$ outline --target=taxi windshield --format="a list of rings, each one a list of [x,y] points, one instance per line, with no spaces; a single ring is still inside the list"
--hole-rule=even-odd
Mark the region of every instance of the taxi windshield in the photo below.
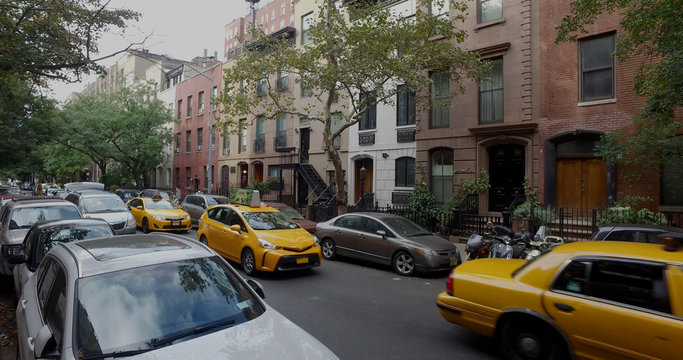
[[[295,229],[299,227],[291,218],[280,212],[244,212],[242,214],[251,228],[255,230],[274,230]]]
[[[176,209],[169,201],[165,200],[160,200],[146,199],[144,200],[145,208],[148,209]]]

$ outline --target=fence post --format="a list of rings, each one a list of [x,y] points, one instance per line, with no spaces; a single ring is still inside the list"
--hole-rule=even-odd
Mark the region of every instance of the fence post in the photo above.
[[[565,208],[560,208],[560,238],[561,236],[564,240],[565,239],[564,230],[564,217],[565,219],[564,212]]]
[[[592,209],[592,223],[591,225],[592,233],[594,233],[598,230],[597,221],[598,209]],[[592,236],[591,237],[592,239]]]

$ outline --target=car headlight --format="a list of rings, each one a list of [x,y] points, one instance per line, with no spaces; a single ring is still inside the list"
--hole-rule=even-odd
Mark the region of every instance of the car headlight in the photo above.
[[[416,248],[416,251],[421,254],[426,255],[433,256],[437,256],[438,254],[435,250],[429,249]]]
[[[275,245],[265,239],[259,238],[257,240],[260,245],[261,246],[265,249],[269,249],[274,250],[280,249],[280,246]]]
[[[187,215],[183,217],[183,221],[184,220],[190,219],[190,217],[191,216]]]
[[[316,235],[312,235],[314,239],[314,246],[318,246],[320,245],[320,241],[319,239]]]
[[[164,216],[154,215],[152,217],[157,220],[161,221],[165,221],[167,219]]]
[[[135,226],[135,218],[131,215],[127,218],[126,227],[130,227]]]

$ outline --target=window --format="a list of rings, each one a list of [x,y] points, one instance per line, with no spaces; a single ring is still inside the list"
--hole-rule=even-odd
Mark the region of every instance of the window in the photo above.
[[[332,134],[333,134],[341,128],[341,113],[336,112],[331,114],[331,119],[330,130]],[[341,135],[336,137],[333,140],[335,148],[340,149],[341,147]]]
[[[190,167],[186,167],[185,169],[186,173],[186,187],[190,188],[192,186],[191,175],[191,169]]]
[[[303,72],[300,77],[301,96],[304,97],[310,97],[312,94],[312,89],[309,84],[308,82],[310,78],[310,73],[306,72]]]
[[[280,91],[285,90],[288,86],[288,72],[284,70],[280,70],[279,72],[278,70],[277,85],[277,90]]]
[[[215,132],[213,128],[210,128],[210,143],[209,141],[210,148],[211,150],[215,149],[216,145]]]
[[[190,153],[192,149],[191,144],[192,143],[191,138],[191,131],[186,131],[186,152]]]
[[[175,153],[179,153],[180,152],[181,144],[181,135],[180,133],[176,133],[174,137],[175,143]]]
[[[411,125],[415,124],[416,113],[415,98],[416,94],[414,90],[408,88],[404,85],[400,85],[397,95],[397,126]]]
[[[241,119],[239,123],[240,125],[240,134],[238,148],[238,153],[243,153],[247,151],[247,126],[246,119]]]
[[[301,30],[302,35],[301,42],[302,45],[306,45],[312,42],[310,31],[313,21],[313,12],[310,12],[302,16],[301,20],[302,24],[301,23],[302,32]]]
[[[493,20],[497,19],[502,18],[502,0],[477,0],[478,14],[478,23],[484,23]]]
[[[53,262],[56,273],[55,278],[43,309],[43,314],[45,314],[45,322],[49,327],[59,348],[61,348],[65,316],[67,311],[66,302],[66,277],[63,270],[58,266],[56,261]]]
[[[182,100],[178,100],[177,103],[177,119],[181,119],[182,111]]]
[[[614,77],[615,62],[613,54],[615,45],[615,36],[612,32],[611,34],[593,37],[579,40],[580,92],[580,101],[584,102],[597,100],[614,98]]]
[[[365,94],[361,92],[359,100],[359,108],[366,110],[362,113],[359,125],[359,130],[368,130],[376,128],[376,121],[377,113],[376,102],[375,97],[371,96],[369,97]]]
[[[430,15],[442,18],[448,20],[449,16],[449,0],[439,0],[430,2],[429,11]]]
[[[430,119],[430,128],[448,128],[450,124],[449,118],[450,106],[449,108],[450,94],[450,80],[448,75],[438,72],[432,72],[430,75],[430,94],[431,98]]]
[[[415,181],[415,159],[411,157],[401,157],[395,160],[395,187],[414,187]]]
[[[180,168],[175,168],[175,185],[176,187],[180,187]]]
[[[260,79],[259,79],[257,83],[256,94],[258,96],[262,96],[266,94],[267,92],[267,81],[265,77]]]
[[[192,96],[188,96],[187,101],[187,112],[186,116],[188,117],[192,116]]]
[[[664,313],[671,313],[668,290],[664,273],[666,265],[652,262],[606,259],[575,259],[563,269],[553,285],[552,290],[587,296],[595,299],[653,310]]]
[[[276,119],[276,148],[283,148],[287,146],[287,117],[285,113],[279,113]]]
[[[230,132],[229,127],[225,126],[222,133],[223,139],[223,149],[222,151],[223,155],[230,155]]]
[[[281,169],[279,165],[269,165],[268,168],[268,177],[273,178],[280,178],[280,173]]]
[[[203,128],[198,128],[197,131],[197,150],[200,151],[203,149]]]
[[[683,206],[683,183],[679,180],[683,178],[683,136],[677,136],[668,140],[671,146],[667,148],[671,153],[664,158],[664,162],[661,167],[660,190],[660,204],[667,206]]]
[[[204,93],[203,91],[198,93],[198,114],[200,114],[200,115],[204,113]]]
[[[265,151],[265,116],[259,114],[256,118],[256,134],[254,146],[254,152],[261,153]]]
[[[484,124],[503,123],[503,58],[491,59],[491,68],[486,79],[479,81],[479,123]]]
[[[441,149],[435,151],[431,154],[430,169],[430,188],[436,200],[441,203],[445,203],[451,200],[453,192],[453,150],[449,149]]]

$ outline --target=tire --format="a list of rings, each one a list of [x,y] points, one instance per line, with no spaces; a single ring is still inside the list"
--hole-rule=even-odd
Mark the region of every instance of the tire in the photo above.
[[[141,231],[146,234],[147,234],[151,231],[149,231],[149,226],[147,218],[143,218],[141,226]]]
[[[199,240],[199,242],[207,246],[208,246],[208,242],[207,238],[203,235],[202,235]]]
[[[392,263],[394,270],[401,275],[410,276],[414,274],[415,270],[415,262],[413,257],[408,252],[404,251],[399,251],[394,255]]]
[[[321,249],[322,255],[325,259],[330,260],[334,259],[336,256],[336,246],[334,242],[330,239],[325,238],[327,239],[323,239],[321,245]]]
[[[252,250],[248,248],[242,251],[241,259],[241,263],[244,273],[249,276],[253,275],[256,271],[255,258],[254,254]]]
[[[500,334],[500,339],[501,346],[507,358],[517,360],[525,360],[546,359],[550,360],[565,359],[566,355],[562,353],[558,345],[561,341],[554,331],[547,326],[535,321],[527,319],[518,319],[506,322],[502,327]]]

